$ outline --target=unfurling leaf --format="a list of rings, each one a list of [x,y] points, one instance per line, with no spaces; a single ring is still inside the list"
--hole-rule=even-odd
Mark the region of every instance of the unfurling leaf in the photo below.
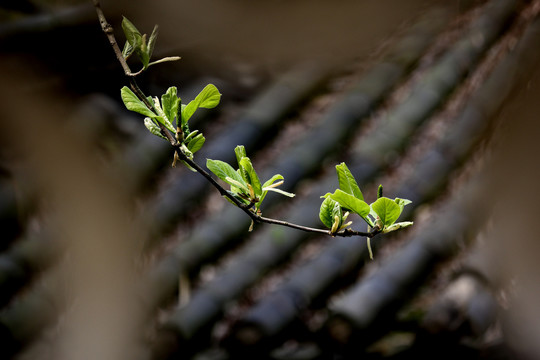
[[[153,134],[162,138],[168,141],[168,139],[164,136],[161,133],[161,129],[155,123],[155,122],[148,117],[147,116],[144,120],[144,124],[147,129]]]
[[[207,168],[212,172],[219,178],[224,181],[230,184],[230,181],[227,181],[227,178],[233,179],[236,182],[243,184],[243,187],[247,189],[247,186],[242,178],[230,165],[225,162],[219,160],[215,160],[207,159]]]
[[[337,215],[334,216],[334,221],[332,225],[331,230],[330,229],[331,234],[336,234],[339,229],[341,221],[340,217]]]
[[[244,157],[247,157],[247,154],[244,146],[242,145],[237,145],[234,150],[235,152],[237,163],[240,166],[241,159]]]
[[[334,215],[336,206],[339,207],[339,204],[335,201],[330,198],[330,197],[326,197],[328,198],[325,198],[321,205],[319,215],[321,221],[327,228],[331,229],[333,225],[334,221]]]
[[[142,37],[141,41],[141,45],[139,48],[135,48],[135,50],[140,59],[143,64],[143,69],[147,69],[149,64],[150,56],[148,52],[147,40],[147,36],[145,33]]]
[[[165,57],[161,59],[154,61],[151,62],[147,65],[150,66],[162,63],[167,62],[177,61],[181,59],[181,57],[177,56],[172,56],[168,57]]]
[[[204,138],[203,134],[198,134],[198,135],[191,139],[187,144],[188,149],[194,154],[196,152],[201,149],[205,142],[205,136]]]
[[[124,33],[126,37],[126,39],[134,49],[136,49],[140,47],[142,43],[142,36],[138,29],[136,28],[134,24],[125,17],[123,17],[122,23],[121,25]]]
[[[408,227],[413,225],[413,222],[407,221],[408,222],[403,222],[395,223],[389,226],[382,231],[382,233],[387,233],[401,229]]]
[[[363,194],[360,190],[354,177],[348,168],[345,163],[340,163],[342,164],[336,166],[336,168],[339,184],[340,189],[344,192],[348,194],[352,195],[358,199],[364,200]]]
[[[125,58],[123,59],[128,59],[132,54],[134,50],[133,46],[127,41],[126,42],[122,51],[122,56]]]
[[[173,124],[176,117],[178,113],[178,109],[180,104],[180,99],[177,95],[177,88],[173,86],[168,88],[165,94],[161,95],[161,104],[163,111],[165,115],[168,119],[171,124]]]
[[[146,106],[133,92],[133,91],[126,86],[121,89],[121,97],[125,105],[128,110],[133,111],[148,117],[152,118],[152,119],[158,116]]]
[[[295,194],[293,193],[288,192],[280,189],[271,187],[267,187],[266,189],[265,187],[265,191],[271,191],[276,192],[285,196],[290,197],[295,197]]]
[[[250,189],[249,191],[250,185],[227,176],[224,181],[231,185],[232,187],[240,189],[244,194],[249,195],[250,195]]]
[[[278,185],[273,185],[277,182],[275,181],[279,181],[282,183],[284,178],[282,175],[278,174],[277,174],[273,176],[262,185],[264,191],[265,188],[274,187]]]
[[[283,184],[283,176],[279,174],[275,174],[277,175],[272,176],[272,178],[266,181],[262,186],[262,193],[256,206],[257,209],[259,209],[262,202],[266,196],[269,190],[278,192],[275,188],[280,185]],[[291,193],[287,193],[282,191],[282,194],[290,197],[294,197],[295,195]]]
[[[149,39],[148,44],[148,54],[150,59],[153,53],[159,30],[158,25],[155,25]]]
[[[395,198],[394,200],[401,208],[402,209],[407,205],[411,203],[412,203],[412,201],[407,199]]]
[[[242,176],[247,184],[251,185],[253,189],[256,199],[262,195],[262,190],[260,181],[258,175],[257,175],[249,158],[244,156],[240,161],[239,166],[241,170]]]

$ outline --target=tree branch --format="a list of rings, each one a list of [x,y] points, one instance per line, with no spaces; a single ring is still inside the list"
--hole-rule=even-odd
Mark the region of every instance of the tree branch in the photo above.
[[[364,236],[370,238],[381,232],[380,228],[375,228],[370,232],[362,232],[346,229],[333,234],[330,230],[308,227],[291,223],[285,221],[263,217],[252,211],[251,206],[245,204],[240,201],[225,189],[206,171],[184,153],[181,147],[182,144],[177,141],[171,133],[166,129],[164,125],[158,122],[162,135],[166,137],[175,150],[179,159],[183,161],[193,168],[216,188],[222,196],[226,197],[242,210],[256,223],[266,223],[288,227],[307,232],[317,233],[326,235],[343,237],[360,236]],[[149,109],[156,112],[154,106],[147,98],[143,92],[138,86],[134,77],[140,73],[132,73],[117,43],[112,26],[108,23],[104,14],[101,8],[99,0],[92,0],[103,31],[106,35],[115,53],[117,59],[120,63],[123,69],[125,74],[129,79],[131,88],[136,95],[146,106]]]
[[[190,166],[203,176],[219,191],[221,195],[226,197],[241,209],[256,223],[266,223],[288,227],[307,232],[317,233],[327,235],[343,237],[362,236],[371,238],[380,233],[380,228],[375,228],[369,232],[361,232],[348,229],[335,233],[331,233],[329,230],[309,227],[304,226],[280,220],[264,217],[251,211],[249,206],[241,202],[227,191],[207,172],[195,162],[187,157],[181,150],[179,143],[175,147],[179,156],[180,160],[185,161]]]
[[[114,31],[112,26],[107,21],[100,4],[100,0],[92,0],[94,6],[99,19],[100,24],[103,31],[106,35],[113,50],[124,71],[125,75],[129,77],[134,77],[140,74],[142,70],[136,73],[132,73],[126,61],[118,44],[114,35]]]

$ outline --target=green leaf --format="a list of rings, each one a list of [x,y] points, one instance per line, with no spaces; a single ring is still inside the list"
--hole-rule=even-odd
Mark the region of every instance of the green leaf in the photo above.
[[[180,100],[177,95],[177,88],[173,86],[168,88],[165,94],[161,95],[161,104],[163,111],[170,122],[174,124],[174,120],[178,113],[178,109],[180,104]]]
[[[377,195],[377,199],[383,197],[383,186],[381,183],[378,188]]]
[[[147,40],[147,36],[148,35],[144,34],[141,40],[141,44],[139,48],[135,48],[135,50],[140,59],[143,64],[143,69],[147,69],[149,65],[150,56],[148,51]]]
[[[205,142],[205,137],[202,135],[204,134],[199,134],[193,138],[188,142],[187,146],[189,150],[193,153],[194,153],[201,149]]]
[[[129,58],[129,56],[133,53],[134,49],[132,45],[127,41],[126,41],[124,45],[124,47],[122,51],[122,54],[124,58],[125,59]]]
[[[413,225],[413,222],[407,221],[408,222],[403,222],[395,223],[383,229],[382,233],[388,233],[390,232],[399,230]]]
[[[121,97],[127,109],[141,114],[147,116],[154,119],[157,115],[146,106],[133,92],[133,91],[126,86],[121,89]]]
[[[337,202],[333,200],[329,197],[327,197],[322,203],[320,209],[319,215],[320,219],[325,226],[330,229],[331,229],[334,222],[334,216],[336,205],[339,209],[340,205]]]
[[[248,184],[249,182],[249,177],[246,170],[245,170],[241,164],[241,162],[242,158],[247,157],[247,154],[245,149],[243,145],[239,145],[235,148],[235,152],[237,163],[239,167],[237,171]]]
[[[256,209],[259,209],[261,205],[269,190],[274,191],[276,191],[271,189],[273,189],[277,186],[284,182],[282,180],[284,179],[282,175],[278,174],[277,174],[273,176],[262,185],[262,193],[259,198],[260,200],[256,205]],[[294,195],[295,194],[287,193],[286,197],[287,196],[293,197]],[[276,181],[281,181],[277,184]]]
[[[186,123],[191,117],[195,111],[199,108],[205,108],[209,109],[214,107],[218,105],[220,100],[221,95],[218,90],[213,84],[209,84],[197,95],[195,99],[189,102],[185,108],[182,108],[182,123]]]
[[[381,197],[371,204],[371,207],[375,212],[380,219],[382,223],[385,227],[392,225],[397,220],[400,215],[403,208],[395,201],[391,199],[385,197]]]
[[[219,160],[215,160],[207,159],[207,168],[212,172],[219,178],[224,181],[230,184],[230,182],[226,178],[230,178],[244,185],[245,189],[247,186],[242,178],[230,165],[225,162]]]
[[[168,57],[165,57],[161,59],[154,61],[151,62],[147,65],[150,66],[162,63],[167,62],[177,61],[181,59],[181,57],[177,56],[172,56]]]
[[[236,188],[241,189],[243,193],[248,194],[249,194],[249,190],[246,184],[237,180],[231,178],[227,176],[225,179],[225,181],[231,185],[231,189]]]
[[[190,133],[189,134],[189,135],[185,137],[184,141],[187,142],[188,142],[196,136],[199,132],[199,130],[195,130]]]
[[[243,169],[244,178],[245,182],[251,185],[254,191],[256,197],[260,197],[262,195],[262,191],[261,184],[259,178],[254,169],[250,159],[246,157],[241,158],[239,166]]]
[[[153,120],[148,117],[147,116],[144,120],[144,124],[147,129],[153,134],[162,138],[166,140],[169,140],[164,136],[162,135],[159,126],[157,126]]]
[[[273,176],[262,185],[263,190],[268,187],[272,185],[277,181],[280,181],[284,179],[283,175],[277,174]]]
[[[123,17],[122,23],[121,25],[127,40],[134,49],[138,49],[141,46],[142,42],[142,36],[138,29],[134,26],[134,24],[125,17]]]
[[[265,191],[270,191],[277,192],[277,193],[293,198],[291,197],[295,197],[295,195],[294,193],[290,193],[280,189],[276,188],[266,188],[267,190]]]
[[[364,218],[369,214],[370,210],[370,206],[365,202],[350,194],[345,192],[338,188],[333,194],[326,194],[325,197],[328,197],[337,202],[344,208],[350,211],[355,213]]]
[[[340,163],[342,164],[336,166],[337,174],[339,182],[339,186],[341,190],[348,194],[352,195],[358,199],[364,200],[363,194],[360,190],[354,177],[348,168],[345,163]]]
[[[180,146],[180,149],[183,154],[188,158],[191,160],[193,160],[193,153],[188,149],[186,145],[182,143]]]
[[[159,32],[158,25],[155,25],[149,39],[148,44],[148,53],[149,57],[151,57],[153,53],[155,45],[157,38]]]
[[[247,157],[247,154],[244,146],[242,145],[237,145],[235,149],[234,149],[237,161],[237,164],[240,166],[241,159],[244,157]]]
[[[412,203],[412,201],[407,199],[395,198],[394,201],[402,208],[407,205],[411,203]]]

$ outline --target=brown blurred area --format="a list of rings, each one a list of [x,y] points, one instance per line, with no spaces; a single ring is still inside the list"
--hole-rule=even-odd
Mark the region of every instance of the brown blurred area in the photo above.
[[[53,227],[58,235],[54,240],[70,250],[57,269],[62,278],[62,303],[73,301],[58,323],[58,335],[47,343],[54,350],[29,352],[45,359],[144,359],[150,356],[139,340],[145,335],[139,325],[145,321],[146,306],[134,300],[143,260],[142,244],[146,239],[147,225],[133,221],[139,202],[128,183],[129,174],[120,174],[104,161],[116,148],[87,138],[84,130],[97,115],[83,106],[95,93],[104,94],[119,103],[119,89],[127,82],[100,28],[90,1],[42,1],[0,2],[0,175],[17,189],[28,184],[38,189],[38,215],[27,209],[20,209],[21,227]],[[483,1],[390,0],[381,1],[275,0],[103,1],[102,7],[114,27],[118,39],[123,39],[120,28],[121,15],[126,16],[144,32],[150,33],[154,24],[160,24],[160,34],[156,50],[157,57],[181,55],[182,61],[153,67],[138,80],[145,89],[163,89],[174,84],[188,92],[202,82],[215,81],[223,92],[223,106],[242,106],[286,69],[314,60],[326,63],[339,72],[355,63],[375,64],[385,44],[402,32],[418,15],[435,6],[445,6],[455,15]],[[538,231],[540,195],[540,73],[537,65],[535,73],[519,86],[499,116],[500,127],[495,142],[498,148],[488,160],[484,199],[498,208],[491,221],[493,237],[489,239],[490,255],[510,309],[519,309],[518,314],[508,311],[508,337],[532,359],[540,355],[538,340],[540,333],[540,240]],[[492,208],[483,204],[478,211]]]

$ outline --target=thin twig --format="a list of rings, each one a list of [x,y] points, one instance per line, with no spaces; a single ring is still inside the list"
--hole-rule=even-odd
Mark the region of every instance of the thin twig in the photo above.
[[[114,31],[112,26],[108,23],[104,14],[101,8],[99,0],[92,0],[94,6],[99,19],[100,24],[103,31],[106,35],[113,50],[124,71],[125,75],[129,77],[135,77],[142,72],[132,73],[126,61],[118,44],[114,35]]]
[[[364,236],[370,238],[378,234],[381,229],[375,228],[370,232],[362,232],[346,229],[333,234],[330,230],[308,227],[280,220],[264,217],[252,211],[249,206],[240,201],[225,189],[206,171],[184,153],[181,147],[181,145],[165,127],[164,125],[158,122],[162,135],[164,135],[173,147],[179,158],[193,168],[216,188],[222,196],[226,197],[242,210],[256,223],[266,223],[288,227],[303,231],[333,236],[347,237],[356,236]],[[117,43],[112,26],[108,23],[104,14],[101,8],[99,0],[92,0],[95,8],[103,31],[106,35],[115,53],[117,59],[124,70],[125,75],[129,78],[131,88],[140,100],[151,110],[155,112],[154,106],[147,98],[143,92],[138,86],[134,77],[139,73],[132,73]]]
[[[196,163],[183,154],[178,145],[177,151],[181,160],[185,161],[188,165],[194,168],[198,173],[202,175],[219,191],[221,195],[226,197],[241,209],[256,223],[266,223],[288,227],[303,231],[323,234],[327,235],[345,237],[358,236],[362,236],[371,238],[379,233],[381,229],[375,228],[370,232],[361,232],[348,229],[332,234],[329,230],[309,227],[287,222],[286,221],[269,218],[259,215],[250,210],[250,207],[245,205],[222,187],[218,182],[214,180],[210,174],[203,169]]]

